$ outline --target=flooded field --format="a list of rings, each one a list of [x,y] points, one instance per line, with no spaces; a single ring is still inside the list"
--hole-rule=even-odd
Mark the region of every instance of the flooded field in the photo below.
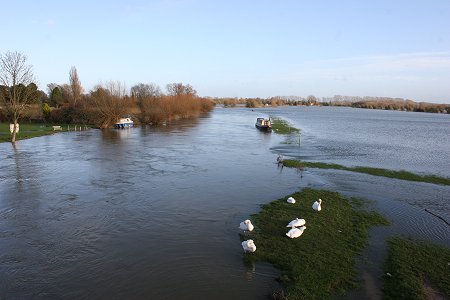
[[[0,299],[47,299],[54,298],[77,299],[260,299],[266,297],[277,285],[278,272],[269,265],[244,266],[238,228],[239,222],[258,211],[260,205],[306,187],[330,189],[371,200],[374,206],[394,222],[385,235],[400,233],[450,246],[450,235],[448,225],[423,210],[429,208],[450,220],[450,188],[431,184],[406,182],[361,174],[328,170],[307,170],[301,174],[294,170],[277,168],[276,154],[316,161],[336,162],[347,165],[373,166],[450,176],[450,155],[449,116],[330,108],[305,108],[285,107],[273,109],[217,109],[199,119],[174,123],[160,128],[146,127],[127,130],[92,131],[63,133],[18,142],[15,148],[6,143],[0,145]],[[285,137],[260,132],[253,127],[257,117],[271,115],[285,118],[302,130],[301,144],[285,144]]]

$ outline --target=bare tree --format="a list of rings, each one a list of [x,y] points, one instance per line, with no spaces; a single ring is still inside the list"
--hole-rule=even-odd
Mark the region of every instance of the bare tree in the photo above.
[[[0,55],[0,100],[10,120],[14,124],[11,136],[11,142],[15,144],[18,125],[19,120],[30,103],[36,99],[36,90],[31,87],[34,77],[32,69],[32,66],[27,64],[27,57],[18,51],[12,52],[8,51],[5,55]]]
[[[70,71],[69,73],[69,77],[71,92],[71,98],[74,105],[76,105],[78,100],[80,99],[83,92],[83,89],[77,73],[77,70],[75,66],[73,66]]]
[[[196,96],[197,94],[197,92],[190,84],[184,85],[181,83],[170,83],[172,84],[167,84],[166,88],[169,95],[172,96],[179,96],[183,95]]]
[[[131,88],[131,96],[140,100],[150,97],[160,97],[162,94],[160,87],[153,83],[147,84],[139,83]]]
[[[129,100],[125,98],[126,92],[124,84],[119,82],[109,82],[105,85],[97,85],[90,94],[90,98],[92,102],[91,108],[96,120],[92,120],[101,128],[106,128],[118,121],[118,119],[129,112],[130,106]]]

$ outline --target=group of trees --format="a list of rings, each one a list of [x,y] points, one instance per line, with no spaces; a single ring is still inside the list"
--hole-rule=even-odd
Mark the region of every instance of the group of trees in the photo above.
[[[154,84],[141,84],[134,85],[128,95],[125,85],[120,82],[110,82],[96,86],[89,93],[85,93],[78,75],[77,69],[73,66],[69,73],[69,83],[63,84],[51,83],[47,85],[48,95],[36,87],[32,66],[28,64],[26,56],[19,52],[8,52],[0,57],[0,121],[8,121],[13,123],[12,142],[15,142],[17,129],[19,121],[27,118],[34,121],[61,123],[89,124],[103,128],[109,127],[125,115],[132,115],[135,122],[147,124],[155,124],[181,118],[188,118],[210,110],[215,106],[211,100],[200,98],[194,88],[190,84],[172,83],[166,86],[167,94],[163,93],[160,88]]]
[[[124,115],[132,115],[135,122],[143,124],[157,124],[175,119],[188,118],[211,110],[214,105],[212,101],[198,97],[196,91],[192,86],[179,83],[174,83],[166,85],[167,93],[163,93],[160,87],[152,83],[148,84],[140,83],[132,87],[129,94],[123,83],[112,81],[95,87],[87,94],[81,94],[82,88],[79,82],[76,69],[71,69],[70,84],[59,86],[49,85],[50,94],[49,101],[50,113],[46,114],[47,121],[61,123],[73,123],[92,124],[100,128],[108,128]]]

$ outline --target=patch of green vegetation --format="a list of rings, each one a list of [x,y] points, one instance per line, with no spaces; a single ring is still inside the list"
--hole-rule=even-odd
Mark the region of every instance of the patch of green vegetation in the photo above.
[[[284,160],[283,165],[287,167],[298,168],[303,168],[308,167],[312,168],[331,169],[344,170],[349,171],[363,173],[371,175],[406,180],[410,181],[423,182],[445,185],[450,185],[450,178],[441,177],[434,175],[421,175],[405,171],[396,171],[379,168],[363,167],[348,167],[336,164],[331,164],[319,162],[309,162],[294,160]]]
[[[283,134],[296,134],[300,132],[300,130],[299,129],[292,126],[286,121],[280,118],[274,117],[276,118],[272,118],[272,128],[276,133]]]
[[[20,123],[19,131],[16,136],[16,140],[20,140],[47,135],[55,133],[51,125],[45,126],[47,125],[33,123],[31,124],[24,123]],[[9,123],[0,123],[0,142],[10,142],[11,138],[9,126]],[[61,131],[65,131],[68,129],[63,126]],[[58,132],[60,131],[55,131]]]
[[[245,238],[252,238],[255,242],[257,248],[256,252],[245,254],[244,258],[247,262],[260,261],[269,262],[282,271],[281,281],[286,289],[283,294],[286,299],[322,299],[329,298],[334,294],[343,294],[347,290],[357,286],[355,265],[357,256],[367,242],[369,227],[377,225],[389,224],[381,215],[354,207],[349,200],[343,197],[338,193],[322,190],[305,189],[292,195],[297,201],[294,205],[286,202],[287,197],[272,202],[262,206],[261,212],[252,216],[251,219],[255,227],[254,231],[246,234]],[[285,226],[296,217],[306,219],[306,228],[302,236],[296,239],[290,239],[285,235],[289,228]],[[319,197],[323,200],[321,212],[317,212],[312,209],[312,205]],[[354,200],[358,207],[362,204],[360,200]]]
[[[392,276],[384,276],[384,286],[383,290],[385,299],[426,299],[424,287],[424,284],[430,285],[450,299],[450,249],[435,245],[428,244],[424,242],[404,239],[399,237],[396,237],[389,240],[389,254],[385,268],[385,272]]]

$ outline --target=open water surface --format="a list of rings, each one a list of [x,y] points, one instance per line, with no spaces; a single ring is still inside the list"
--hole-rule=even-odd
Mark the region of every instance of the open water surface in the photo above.
[[[240,222],[259,210],[260,205],[289,194],[307,186],[337,190],[351,196],[363,197],[372,201],[375,207],[393,221],[389,231],[450,245],[449,227],[445,223],[425,212],[423,208],[429,208],[445,217],[450,218],[450,189],[444,186],[395,180],[348,172],[310,169],[301,174],[291,169],[279,169],[275,162],[277,153],[299,158],[353,165],[373,166],[450,176],[450,116],[444,115],[327,108],[282,107],[273,109],[218,109],[195,121],[178,122],[161,128],[145,127],[128,130],[92,131],[63,133],[18,142],[15,148],[6,143],[0,144],[0,299],[262,299],[277,287],[278,272],[269,265],[244,266],[237,227]],[[303,129],[300,145],[284,143],[284,137],[260,132],[254,128],[255,117],[276,115],[291,121],[295,126]]]

